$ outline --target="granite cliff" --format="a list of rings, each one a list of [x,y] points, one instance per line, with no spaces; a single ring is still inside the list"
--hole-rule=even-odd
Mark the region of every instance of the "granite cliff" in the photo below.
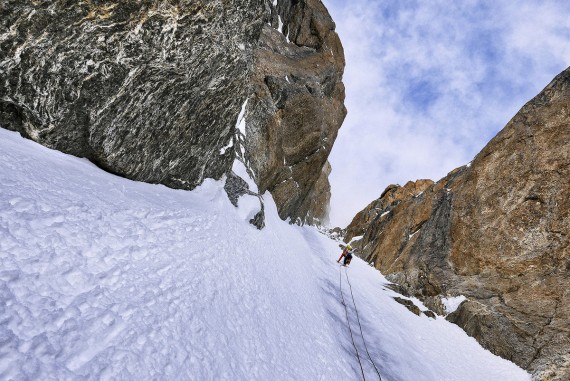
[[[206,178],[231,177],[234,160],[245,161],[261,192],[272,191],[283,219],[289,217],[300,222],[318,222],[325,218],[330,194],[327,176],[331,169],[326,160],[344,116],[342,76],[344,65],[343,53],[330,16],[320,1],[213,0],[209,1],[47,1],[25,2],[7,0],[0,8],[0,126],[15,131],[46,146],[88,159],[106,170],[134,180],[163,184],[173,188],[194,189]],[[247,99],[246,135],[235,128],[238,116]],[[228,187],[242,194],[252,191],[240,189],[239,181]]]
[[[453,171],[436,183],[424,180],[389,186],[380,197],[356,215],[346,231],[346,241],[353,241],[361,257],[372,263],[405,291],[420,298],[432,309],[460,326],[488,349],[532,372],[537,380],[570,380],[570,68],[560,74],[538,95],[526,104],[497,136],[467,165]],[[448,297],[467,297],[457,310],[449,313],[443,303]]]

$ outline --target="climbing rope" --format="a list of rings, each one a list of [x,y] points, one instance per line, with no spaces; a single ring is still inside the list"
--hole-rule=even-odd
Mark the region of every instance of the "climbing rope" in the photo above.
[[[364,373],[363,367],[361,362],[359,353],[355,343],[350,323],[348,313],[348,309],[344,299],[344,296],[342,290],[342,271],[339,266],[339,287],[342,300],[342,303],[345,309],[346,317],[351,337],[352,343],[356,352],[357,359],[361,369],[362,375],[364,381],[366,380]]]
[[[382,381],[382,378],[379,371],[372,358],[368,350],[366,342],[364,338],[362,327],[360,322],[359,315],[355,302],[353,293],[350,281],[346,270],[345,268],[345,273],[347,281],[348,282],[352,298],[354,307],[356,313],[358,324],[360,329],[361,335],[367,355],[375,370],[378,376],[380,381]]]

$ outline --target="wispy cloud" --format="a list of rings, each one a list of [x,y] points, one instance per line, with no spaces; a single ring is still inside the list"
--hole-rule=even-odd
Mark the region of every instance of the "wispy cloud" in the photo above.
[[[493,2],[489,1],[425,1],[323,0],[336,23],[345,51],[347,63],[344,80],[347,90],[346,104],[349,111],[330,158],[333,168],[330,179],[332,187],[331,224],[345,226],[356,212],[378,196],[387,185],[422,178],[438,179],[454,168],[468,162],[500,130],[525,102],[537,93],[557,74],[570,65],[570,4],[566,1],[548,1],[538,4],[534,1]]]

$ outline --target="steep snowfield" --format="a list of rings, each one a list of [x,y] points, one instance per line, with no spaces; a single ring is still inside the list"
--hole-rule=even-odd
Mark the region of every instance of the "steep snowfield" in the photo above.
[[[209,181],[193,192],[176,191],[162,186],[133,182],[105,173],[86,161],[46,149],[11,132],[0,130],[0,380],[33,380],[358,380],[362,377],[341,300],[340,281],[355,342],[368,380],[379,379],[366,355],[346,276],[350,281],[368,349],[384,380],[531,380],[526,372],[486,351],[460,329],[441,318],[418,317],[391,299],[395,294],[384,287],[387,283],[380,273],[356,258],[347,273],[334,262],[340,253],[336,244],[312,228],[293,226],[279,220],[271,197],[265,194],[267,227],[260,232],[243,220],[248,211],[238,210],[227,201],[221,182]]]

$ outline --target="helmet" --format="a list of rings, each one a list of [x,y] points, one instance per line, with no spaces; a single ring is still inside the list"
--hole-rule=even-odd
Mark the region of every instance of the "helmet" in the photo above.
[[[352,248],[350,244],[348,244],[346,248],[349,250],[352,250]]]

